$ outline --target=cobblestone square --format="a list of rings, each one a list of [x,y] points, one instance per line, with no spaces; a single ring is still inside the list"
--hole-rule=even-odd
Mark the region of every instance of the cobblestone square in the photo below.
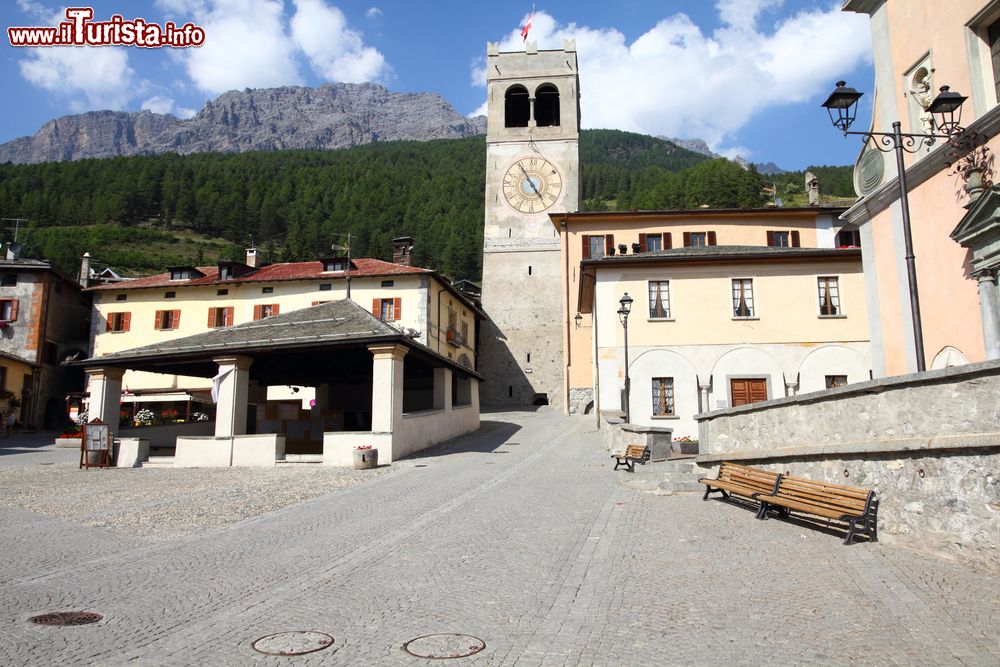
[[[589,417],[568,418],[545,409],[535,414],[487,414],[479,432],[358,479],[352,471],[309,469],[252,471],[148,470],[76,471],[73,450],[55,450],[27,437],[0,445],[0,665],[184,665],[305,664],[386,665],[760,665],[776,664],[1000,665],[1000,577],[890,545],[862,543],[845,548],[836,536],[784,521],[757,522],[748,509],[690,494],[657,497],[622,488]],[[266,655],[251,647],[259,638],[292,631],[323,633],[335,638],[331,646],[298,656]],[[430,635],[445,636],[413,645],[453,651],[465,644],[449,635],[468,635],[486,646],[469,657],[431,661],[403,651],[404,643]],[[98,611],[103,620],[71,628],[33,625],[27,619],[48,611]]]

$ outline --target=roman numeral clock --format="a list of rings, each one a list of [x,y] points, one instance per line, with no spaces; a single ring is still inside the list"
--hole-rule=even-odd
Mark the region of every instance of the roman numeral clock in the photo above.
[[[503,176],[502,191],[506,202],[514,209],[523,213],[539,213],[551,208],[562,192],[562,178],[557,168],[545,158],[537,156],[519,158],[508,168]]]

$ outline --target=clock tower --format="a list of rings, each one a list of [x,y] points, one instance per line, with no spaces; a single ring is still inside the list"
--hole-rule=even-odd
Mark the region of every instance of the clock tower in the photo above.
[[[563,342],[564,313],[559,231],[550,223],[550,212],[577,212],[580,207],[579,126],[579,81],[575,42],[567,39],[562,50],[539,51],[530,41],[523,52],[500,52],[497,44],[487,46],[488,117],[482,303],[488,317],[480,333],[480,369],[487,381],[480,385],[482,405],[498,407],[524,407],[546,403],[561,407],[565,404]]]

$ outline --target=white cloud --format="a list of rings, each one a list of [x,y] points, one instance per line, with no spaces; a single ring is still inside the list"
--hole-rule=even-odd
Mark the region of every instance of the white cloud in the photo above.
[[[35,49],[19,62],[21,74],[30,83],[68,100],[70,109],[75,112],[97,109],[122,109],[144,89],[145,84],[136,82],[135,73],[130,66],[125,48],[111,47],[53,47]]]
[[[718,0],[716,6],[723,23],[722,28],[707,34],[685,14],[670,15],[629,44],[622,33],[612,28],[591,28],[571,23],[563,26],[545,12],[536,12],[528,41],[537,41],[539,48],[562,48],[564,38],[575,38],[580,62],[582,122],[585,127],[622,129],[650,134],[704,139],[715,151],[730,152],[724,145],[736,139],[735,135],[754,115],[774,107],[801,102],[825,91],[836,78],[870,59],[870,36],[866,17],[839,11],[836,5],[824,10],[799,10],[765,30],[759,26],[761,13],[780,5],[782,0]],[[502,39],[501,51],[523,50],[519,27]],[[471,72],[477,86],[486,83],[482,61]]]
[[[358,82],[376,80],[387,72],[387,66],[381,53],[375,49],[364,45],[361,33],[349,27],[346,18],[339,8],[329,6],[322,0],[295,0],[296,12],[291,21],[291,33],[294,43],[306,56],[316,74],[329,81]]]
[[[294,46],[285,31],[283,17],[284,3],[280,0],[216,0],[209,6],[203,3],[174,0],[166,4],[176,5],[187,12],[206,32],[205,44],[198,48],[186,49],[182,54],[189,76],[199,89],[212,93],[249,87],[269,87],[297,84],[302,82],[294,57]]]
[[[383,13],[381,9],[377,7],[373,6],[368,9],[365,14],[366,18],[370,19],[374,19],[379,17],[383,15]]]
[[[195,110],[177,106],[175,101],[171,98],[162,96],[153,96],[142,103],[141,110],[148,110],[154,113],[163,114],[170,114],[183,119],[191,118],[196,114]]]
[[[17,0],[17,5],[21,11],[36,20],[43,21],[45,26],[52,25],[61,18],[65,18],[62,12],[54,11],[46,7],[40,3],[32,0]]]

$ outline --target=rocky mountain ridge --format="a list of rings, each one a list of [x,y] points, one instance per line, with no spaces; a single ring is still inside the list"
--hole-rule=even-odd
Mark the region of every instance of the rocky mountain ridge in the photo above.
[[[713,158],[717,158],[724,157],[712,151],[704,140],[700,139],[685,139],[660,136],[661,138],[671,142],[682,148]],[[751,163],[741,156],[738,155],[732,160],[746,169],[752,164],[754,165],[759,173],[766,175],[776,175],[787,173],[787,170],[782,169],[772,162],[761,163]]]
[[[355,84],[335,83],[314,88],[295,86],[227,92],[206,104],[195,116],[187,120],[148,111],[134,112],[97,111],[63,117],[47,122],[36,134],[0,144],[0,162],[31,163],[104,157],[180,153],[270,151],[288,149],[337,149],[382,141],[457,138],[486,133],[486,117],[464,118],[440,95],[428,93],[394,93],[379,85],[368,83]]]

